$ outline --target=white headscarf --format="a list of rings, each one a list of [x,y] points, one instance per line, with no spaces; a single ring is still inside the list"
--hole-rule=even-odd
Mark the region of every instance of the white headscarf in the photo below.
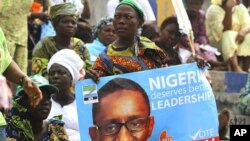
[[[85,73],[86,72],[82,69],[83,67],[83,61],[80,57],[74,50],[70,49],[62,49],[53,55],[49,61],[47,68],[47,72],[49,72],[50,69],[53,64],[59,64],[63,66],[68,69],[68,70],[71,74],[72,78],[73,79],[72,84],[74,84],[82,77],[84,77]]]

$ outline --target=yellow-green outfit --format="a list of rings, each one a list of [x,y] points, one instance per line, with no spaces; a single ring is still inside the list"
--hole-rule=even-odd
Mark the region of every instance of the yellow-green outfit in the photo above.
[[[28,59],[27,54],[28,56],[27,41],[28,36],[27,21],[27,16],[29,13],[33,0],[1,0],[0,5],[0,14],[1,20],[0,25],[2,28],[5,34],[7,41],[8,47],[10,54],[21,69],[23,72],[27,72]]]
[[[10,56],[8,51],[5,37],[1,28],[0,29],[0,76],[5,71],[12,61],[12,60],[11,56]],[[5,128],[6,122],[1,112],[0,113],[0,138],[2,138],[3,139],[5,135]],[[1,92],[0,94],[1,96]]]
[[[35,74],[46,74],[46,71],[49,59],[58,51],[59,51],[56,47],[56,45],[54,37],[46,37],[38,42],[38,43],[34,48],[32,58],[32,72]],[[84,44],[80,39],[71,37],[73,38],[72,39],[71,41],[73,44],[73,48],[72,48],[81,58],[85,63],[84,62],[84,67],[85,69],[89,65],[89,58],[90,58],[88,50],[84,47]]]
[[[250,34],[248,33],[245,37],[244,41],[240,44],[237,44],[235,40],[239,30],[243,28],[248,27],[250,26],[250,19],[249,14],[245,6],[241,4],[238,5],[233,7],[232,16],[232,30],[223,31],[224,25],[223,27],[223,22],[225,14],[225,12],[219,5],[213,4],[208,8],[208,9],[206,13],[206,28],[209,41],[211,45],[217,47],[222,53],[223,57],[225,61],[232,57],[235,51],[236,51],[238,56],[250,56]]]

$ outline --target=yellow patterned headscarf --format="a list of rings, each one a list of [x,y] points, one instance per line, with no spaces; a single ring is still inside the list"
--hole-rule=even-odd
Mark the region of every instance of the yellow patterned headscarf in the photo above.
[[[223,0],[211,0],[211,3],[217,5],[222,5]]]
[[[78,20],[79,16],[79,12],[75,6],[74,4],[70,3],[65,3],[61,4],[58,4],[51,7],[49,11],[49,15],[51,20],[53,21],[59,16],[73,16],[77,18]]]

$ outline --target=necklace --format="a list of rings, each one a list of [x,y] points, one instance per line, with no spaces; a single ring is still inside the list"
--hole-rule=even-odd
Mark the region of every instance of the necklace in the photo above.
[[[135,52],[135,56],[138,57],[139,52],[138,43],[138,39],[135,43],[134,52]]]
[[[130,48],[133,53],[134,53],[137,58],[139,54],[138,41],[139,40],[136,40],[133,46]]]

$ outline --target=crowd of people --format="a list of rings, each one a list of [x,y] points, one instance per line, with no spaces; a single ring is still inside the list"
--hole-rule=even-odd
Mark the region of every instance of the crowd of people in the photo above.
[[[86,78],[91,78],[97,83],[100,77],[172,66],[194,61],[198,62],[199,67],[210,66],[210,70],[247,72],[250,66],[250,41],[250,21],[248,5],[243,5],[240,0],[211,0],[211,4],[206,12],[202,10],[203,0],[182,0],[185,4],[187,13],[193,28],[194,38],[194,46],[190,42],[190,37],[181,30],[176,15],[166,18],[158,28],[156,18],[148,0],[109,0],[106,5],[108,15],[92,26],[88,21],[91,17],[90,8],[88,0],[32,0],[18,1],[1,0],[0,5],[0,72],[8,81],[8,85],[3,86],[11,89],[13,100],[11,109],[5,113],[4,107],[0,104],[1,111],[0,116],[0,138],[4,139],[51,140],[80,140],[75,97],[73,88],[76,81]],[[11,90],[5,90],[5,96]],[[4,95],[2,90],[0,95]],[[94,134],[92,138],[97,138]]]

